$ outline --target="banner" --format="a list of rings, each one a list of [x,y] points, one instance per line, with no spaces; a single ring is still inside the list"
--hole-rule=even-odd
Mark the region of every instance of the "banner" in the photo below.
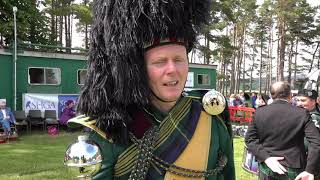
[[[65,102],[69,100],[73,100],[75,103],[79,95],[73,95],[53,94],[46,94],[30,93],[26,93],[24,94],[23,95],[23,102],[22,106],[24,111],[27,113],[31,110],[41,110],[43,117],[45,109],[46,110],[54,110],[57,112],[57,116],[59,120],[59,118],[62,111],[65,106]]]
[[[58,103],[58,108],[57,113],[58,111],[58,116],[60,119],[61,114],[66,106],[66,102],[70,100],[74,102],[75,105],[74,106],[75,108],[77,104],[76,104],[78,96],[79,95],[58,95],[58,99],[59,105]]]

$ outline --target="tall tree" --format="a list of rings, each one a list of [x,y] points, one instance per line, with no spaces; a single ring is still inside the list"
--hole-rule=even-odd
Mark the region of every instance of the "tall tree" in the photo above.
[[[40,44],[47,44],[48,40],[48,36],[47,19],[45,15],[38,8],[41,2],[42,1],[36,0],[14,0],[16,1],[8,0],[2,0],[0,3],[0,38],[1,36],[0,46],[7,45],[13,42],[13,28],[14,24],[13,17],[13,9],[12,11],[13,6],[16,6],[18,10],[16,14],[17,18],[17,34],[18,42],[30,42]]]

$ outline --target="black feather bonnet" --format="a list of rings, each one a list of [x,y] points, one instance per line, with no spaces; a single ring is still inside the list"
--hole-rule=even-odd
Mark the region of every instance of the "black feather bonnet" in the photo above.
[[[151,44],[156,39],[165,39],[169,38],[182,39],[189,51],[195,42],[196,37],[201,27],[208,21],[210,6],[210,0],[95,0],[93,6],[94,23],[91,30],[91,41],[88,62],[88,71],[87,78],[79,99],[78,107],[78,111],[97,120],[97,126],[104,131],[116,141],[120,141],[126,139],[127,131],[127,124],[130,119],[127,109],[132,105],[142,107],[148,104],[150,95],[150,90],[148,86],[144,61],[144,53],[146,44]]]

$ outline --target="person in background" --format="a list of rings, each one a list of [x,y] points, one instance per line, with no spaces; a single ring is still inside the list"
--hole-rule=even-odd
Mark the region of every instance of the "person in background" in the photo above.
[[[316,101],[319,106],[320,103],[320,97],[318,97]]]
[[[235,96],[235,94],[231,94],[228,101],[228,106],[232,106],[230,107],[234,106]]]
[[[319,105],[317,102],[318,94],[315,90],[311,90],[303,89],[304,90],[299,90],[297,95],[296,98],[296,105],[300,107],[302,107],[308,110],[310,113],[312,120],[317,128],[319,129],[320,121],[320,114]]]
[[[235,100],[233,102],[233,106],[243,106],[244,104],[244,103],[240,97],[238,96],[240,95],[235,95]]]
[[[10,108],[6,107],[6,101],[4,100],[0,100],[0,122],[4,130],[4,132],[6,135],[10,135],[12,134],[10,124],[15,124],[16,122],[15,118]]]
[[[244,93],[244,100],[245,98],[244,103],[244,107],[248,107],[252,108],[252,104],[250,96],[248,93]]]
[[[320,113],[319,106],[317,102],[318,94],[315,90],[311,90],[303,89],[304,90],[299,90],[297,95],[296,96],[296,105],[300,107],[304,108],[308,110],[311,116],[313,122],[320,132],[320,126],[319,128],[320,122]],[[309,143],[308,142],[305,138],[304,144],[305,142],[305,147],[307,148]]]
[[[266,105],[269,103],[267,103],[269,99],[270,98],[266,95],[262,94],[258,94],[257,96],[256,103],[256,107],[255,108],[261,107]]]
[[[307,110],[299,107],[293,106],[289,103],[291,98],[291,89],[289,83],[280,81],[272,84],[270,92],[274,102],[271,104],[257,109],[254,115],[253,121],[249,126],[245,139],[245,142],[248,148],[256,157],[259,162],[259,179],[262,180],[266,179],[273,180],[283,179],[296,180],[313,180],[315,175],[319,169],[318,162],[320,155],[320,136],[319,132],[312,121],[310,115]],[[309,142],[308,154],[305,153],[304,140],[305,136]]]
[[[251,103],[253,108],[256,108],[256,104],[257,94],[258,93],[252,92],[251,99]]]
[[[69,100],[65,103],[66,107],[63,109],[63,113],[62,111],[59,122],[62,125],[66,125],[69,119],[73,118],[74,116],[75,118],[76,113],[74,109],[73,110],[74,105],[74,101],[73,100]]]
[[[239,96],[238,96],[244,104],[245,100],[246,102],[245,92],[240,92]]]

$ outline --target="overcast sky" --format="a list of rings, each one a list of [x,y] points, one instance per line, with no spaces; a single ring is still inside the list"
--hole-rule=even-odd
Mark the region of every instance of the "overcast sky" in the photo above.
[[[72,39],[72,47],[84,47],[84,34],[77,33],[76,30],[76,26],[74,25],[72,30],[73,31],[72,34],[73,32]],[[307,2],[313,6],[315,6],[320,5],[320,0],[307,0]],[[262,4],[264,0],[257,0],[257,4]],[[77,20],[74,20],[73,24],[75,24],[77,23]],[[82,1],[79,0],[74,1],[78,3]]]

